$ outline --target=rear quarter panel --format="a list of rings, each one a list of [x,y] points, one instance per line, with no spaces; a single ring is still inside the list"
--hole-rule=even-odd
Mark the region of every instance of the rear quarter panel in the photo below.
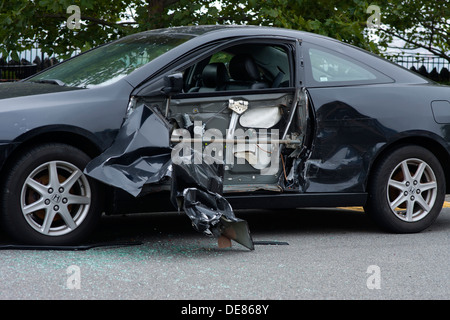
[[[431,108],[431,101],[436,100],[448,100],[450,96],[450,87],[429,85],[383,84],[340,87],[308,88],[312,100],[315,117],[315,137],[312,147],[312,153],[305,165],[305,192],[365,192],[365,184],[371,166],[381,151],[404,138],[422,137],[436,141],[449,153],[450,124],[435,122]]]

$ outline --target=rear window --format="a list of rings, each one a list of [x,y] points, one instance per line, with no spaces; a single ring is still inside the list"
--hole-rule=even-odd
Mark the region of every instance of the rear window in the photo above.
[[[393,80],[369,66],[362,63],[348,56],[329,49],[318,46],[309,45],[307,49],[307,60],[306,69],[309,84],[315,86],[330,86],[349,85],[360,84],[383,83],[388,83],[393,81]]]

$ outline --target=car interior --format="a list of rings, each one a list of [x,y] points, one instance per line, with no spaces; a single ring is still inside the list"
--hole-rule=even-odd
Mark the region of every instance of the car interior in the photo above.
[[[278,45],[260,44],[244,44],[227,48],[210,56],[191,66],[184,71],[184,81],[185,85],[184,89],[186,93],[243,90],[252,90],[288,87],[290,86],[290,70],[289,57],[286,48]]]
[[[176,124],[174,128],[186,129],[189,131],[207,133],[211,130],[218,130],[222,138],[252,139],[252,143],[241,144],[237,143],[221,147],[216,144],[204,143],[204,148],[217,149],[214,154],[225,161],[224,192],[236,192],[257,190],[280,191],[279,176],[282,169],[279,162],[278,150],[269,141],[280,138],[289,120],[290,109],[294,102],[292,53],[287,45],[270,43],[246,43],[223,48],[212,54],[196,60],[182,71],[184,88],[182,96],[173,97],[170,104],[169,119]],[[261,174],[261,170],[274,170],[271,174]],[[235,111],[236,104],[245,109],[241,112]],[[234,159],[225,159],[229,151]],[[201,124],[196,127],[196,122]]]

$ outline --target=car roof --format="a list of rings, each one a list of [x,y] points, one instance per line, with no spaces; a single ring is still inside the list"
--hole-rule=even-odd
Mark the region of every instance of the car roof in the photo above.
[[[332,39],[327,37],[320,35],[304,31],[266,26],[244,25],[197,25],[193,26],[181,26],[157,29],[140,32],[126,37],[126,38],[133,37],[137,37],[145,35],[157,34],[188,35],[195,37],[206,35],[221,34],[225,33],[242,35],[242,33],[260,35],[266,34],[267,35],[277,35],[291,37],[304,37],[308,38],[313,37],[315,38]]]
[[[281,28],[264,26],[244,25],[197,25],[193,26],[182,26],[151,30],[137,33],[121,39],[130,39],[137,38],[148,35],[162,34],[188,36],[193,38],[183,45],[180,46],[179,50],[189,50],[199,44],[221,39],[246,36],[250,37],[255,36],[267,36],[296,39],[329,48],[351,57],[375,69],[393,79],[397,82],[406,83],[425,83],[430,81],[411,71],[378,56],[372,53],[357,47],[332,38],[310,32]],[[130,77],[130,82],[134,87],[137,83]],[[140,73],[139,70],[136,74]]]

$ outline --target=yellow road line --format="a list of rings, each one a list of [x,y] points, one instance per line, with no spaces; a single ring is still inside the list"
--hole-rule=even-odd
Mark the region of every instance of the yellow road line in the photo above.
[[[364,212],[364,211],[363,207],[338,207],[338,209],[341,209],[355,211]]]
[[[338,209],[350,210],[353,211],[364,212],[364,211],[363,207],[338,207]],[[443,208],[450,208],[450,202],[446,201],[445,201],[443,205]]]

